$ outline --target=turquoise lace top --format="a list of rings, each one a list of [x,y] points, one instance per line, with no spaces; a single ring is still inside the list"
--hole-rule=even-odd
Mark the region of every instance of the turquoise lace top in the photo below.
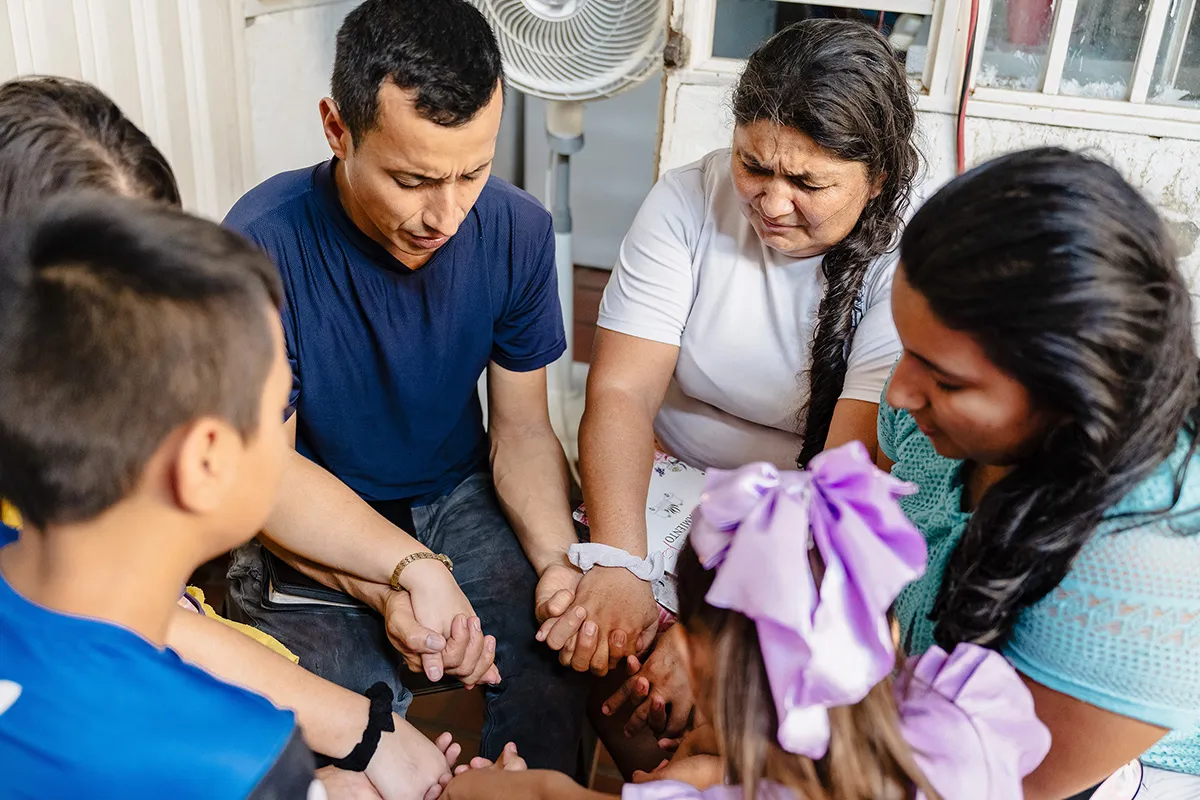
[[[1180,500],[1173,510],[1132,529],[1113,532],[1130,524],[1128,519],[1103,524],[1079,554],[1065,579],[1046,597],[1022,613],[1004,652],[1020,672],[1042,685],[1107,710],[1173,731],[1142,757],[1144,764],[1200,776],[1200,534],[1200,467],[1199,454],[1186,467]],[[892,474],[919,487],[917,494],[900,499],[905,512],[926,538],[930,556],[926,574],[903,591],[895,607],[904,642],[912,654],[921,654],[933,644],[934,623],[928,619],[950,558],[971,515],[962,511],[961,462],[940,457],[909,414],[881,403],[878,428],[881,451],[896,464]],[[1160,510],[1170,506],[1179,472],[1187,458],[1191,438],[1181,432],[1176,449],[1160,467],[1110,510],[1107,516]]]

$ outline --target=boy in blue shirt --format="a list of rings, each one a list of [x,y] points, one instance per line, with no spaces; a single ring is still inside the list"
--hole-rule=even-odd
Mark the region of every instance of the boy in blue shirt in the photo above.
[[[183,583],[198,565],[250,538],[264,522],[275,500],[289,447],[280,420],[291,381],[278,321],[282,290],[270,262],[236,235],[174,210],[116,198],[86,195],[52,202],[35,215],[0,225],[0,492],[22,512],[26,526],[19,540],[7,533],[0,554],[0,767],[5,797],[291,798],[309,795],[314,764],[291,715],[182,661],[162,644]]]

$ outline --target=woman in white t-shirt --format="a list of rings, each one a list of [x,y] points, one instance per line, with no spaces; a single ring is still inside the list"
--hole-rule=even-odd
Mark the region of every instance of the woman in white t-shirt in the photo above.
[[[857,439],[874,449],[879,395],[900,350],[889,309],[895,245],[920,161],[913,139],[915,114],[904,70],[887,41],[870,26],[848,20],[808,20],[781,31],[752,55],[733,95],[735,126],[732,148],[711,153],[693,164],[667,172],[649,194],[625,240],[602,302],[580,437],[584,491],[593,541],[646,557],[645,504],[655,445],[695,467],[733,467],[756,459],[794,467],[827,447]],[[574,668],[603,674],[635,650],[636,640],[660,618],[649,586],[626,569],[598,567],[584,575],[575,596],[588,622],[573,609],[559,620],[547,639]],[[691,701],[675,695],[666,709],[644,704],[660,733],[677,735],[690,714]],[[642,671],[659,690],[657,677],[675,673],[667,635]]]

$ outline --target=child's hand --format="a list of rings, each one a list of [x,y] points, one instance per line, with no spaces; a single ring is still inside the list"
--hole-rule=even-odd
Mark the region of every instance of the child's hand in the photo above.
[[[461,772],[448,783],[440,800],[561,800],[568,797],[592,796],[576,784],[573,779],[562,773],[543,770],[529,770],[524,768],[524,761],[515,755],[515,748],[510,757],[505,750],[506,754],[501,756],[497,764]],[[499,766],[511,757],[508,768]]]
[[[692,714],[694,703],[683,657],[684,640],[682,627],[676,624],[663,635],[644,665],[632,655],[627,661],[632,676],[603,704],[602,713],[610,716],[616,713],[627,703],[635,704],[636,709],[625,726],[626,736],[634,736],[647,726],[656,736],[671,739],[679,738],[686,729]]]
[[[461,752],[461,746],[453,741],[452,734],[445,732],[434,740],[434,743],[442,754],[446,766],[445,770],[436,783],[429,787],[421,800],[437,800],[442,796],[444,788],[451,778]]]
[[[328,800],[380,800],[381,796],[364,772],[348,771],[329,766],[316,771],[315,776],[324,787]]]
[[[434,742],[443,755],[446,761],[447,773],[452,772],[455,768],[462,751],[461,746],[453,741],[452,735],[448,732],[443,732]]]
[[[686,783],[702,791],[723,783],[724,775],[719,757],[711,755],[697,755],[681,759],[677,758],[669,762],[665,760],[652,772],[636,771],[633,776],[633,783],[643,783],[655,781],[672,780]]]
[[[518,753],[515,744],[511,742],[506,745],[499,758],[494,762],[482,757],[473,758],[468,764],[458,766],[454,769],[455,777],[445,776],[441,782],[441,800],[455,800],[461,798],[526,797],[518,787],[507,787],[514,792],[510,792],[499,781],[498,773],[525,774],[529,772],[525,761]],[[428,796],[423,800],[432,800]]]
[[[719,755],[715,728],[710,724],[701,724],[702,721],[697,721],[697,727],[687,733],[679,743],[672,761],[699,755]]]
[[[378,746],[366,769],[365,773],[383,800],[433,800],[440,795],[442,778],[448,778],[462,750],[447,732],[432,742],[423,734],[397,715],[393,715],[394,731],[382,733]]]
[[[526,762],[519,756],[515,743],[509,742],[505,747],[498,759],[494,762],[482,757],[476,757],[471,760],[468,765],[459,765],[454,770],[456,775],[472,770],[483,770],[488,769],[504,771],[523,771],[528,769]]]

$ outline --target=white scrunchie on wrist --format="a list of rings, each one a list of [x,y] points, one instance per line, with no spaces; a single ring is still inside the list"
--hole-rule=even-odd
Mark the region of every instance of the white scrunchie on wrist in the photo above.
[[[568,550],[568,560],[585,573],[598,566],[605,567],[624,568],[643,581],[652,582],[660,580],[663,576],[665,571],[664,553],[660,551],[650,554],[646,559],[641,559],[622,549],[598,543],[578,543],[570,546]]]

